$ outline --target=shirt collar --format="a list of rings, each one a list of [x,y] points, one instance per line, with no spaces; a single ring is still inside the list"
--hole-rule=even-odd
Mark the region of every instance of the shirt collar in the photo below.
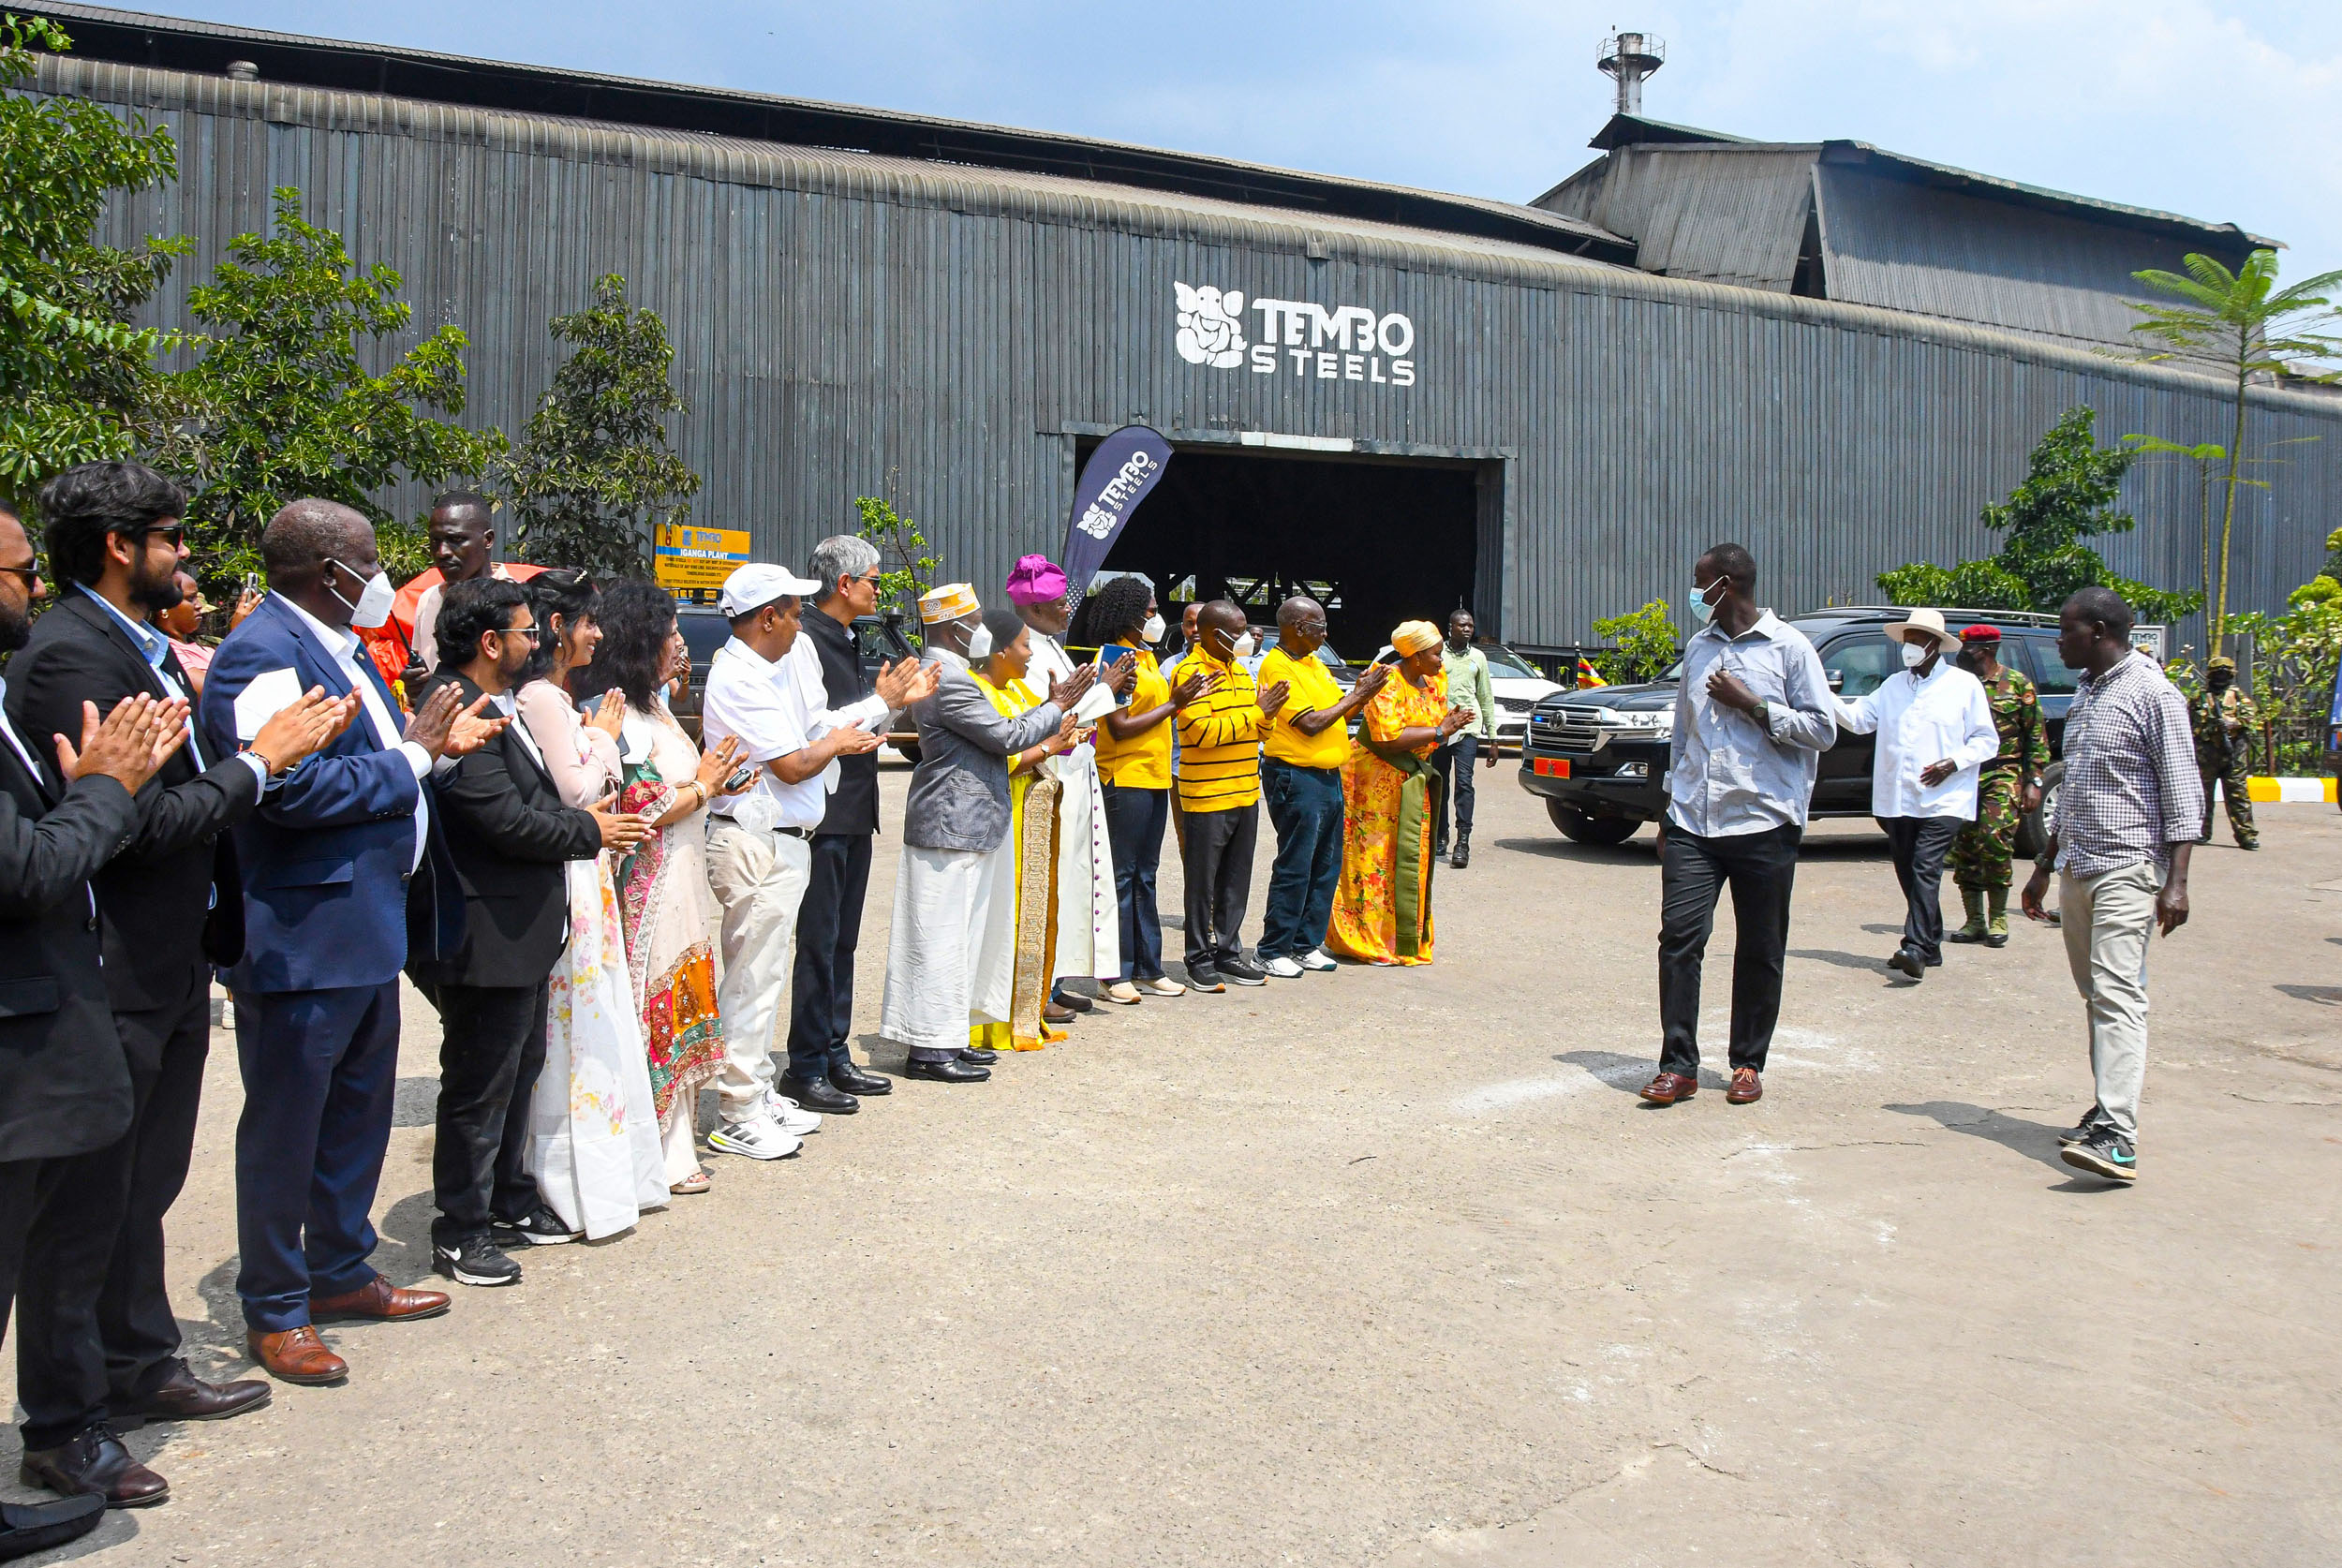
[[[2103,688],[2141,660],[2142,657],[2135,649],[2126,654],[2125,658],[2110,668],[2104,676],[2094,676],[2085,670],[2079,673],[2076,687],[2095,691]]]
[[[769,673],[779,668],[781,661],[765,659],[757,650],[737,636],[734,636],[719,649],[717,657],[728,655],[748,659],[755,665]]]
[[[169,649],[169,640],[149,624],[134,620],[121,612],[117,607],[86,584],[76,584],[79,590],[106,612],[130,637],[148,665],[159,668]]]
[[[1786,629],[1786,624],[1779,619],[1771,608],[1760,610],[1757,619],[1741,638],[1757,637],[1774,641]],[[1711,637],[1720,642],[1729,643],[1740,640],[1726,633],[1721,627],[1712,621],[1696,633],[1693,640]]]
[[[361,640],[351,631],[330,627],[283,594],[272,592],[271,599],[288,609],[313,631],[338,658],[350,659],[361,645]]]
[[[971,664],[963,656],[938,643],[930,643],[926,649],[926,655],[947,669],[972,673]]]

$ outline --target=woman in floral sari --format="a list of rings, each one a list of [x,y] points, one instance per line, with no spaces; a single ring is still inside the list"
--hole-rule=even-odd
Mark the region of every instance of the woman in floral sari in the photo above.
[[[1439,630],[1427,621],[1409,621],[1397,628],[1391,639],[1399,678],[1388,680],[1363,709],[1361,729],[1344,768],[1344,855],[1326,947],[1335,954],[1379,965],[1417,965],[1432,961],[1433,936],[1430,902],[1436,770],[1428,760],[1434,747],[1472,717],[1467,711],[1448,712]]]
[[[591,669],[582,673],[580,690],[623,702],[619,744],[622,770],[621,809],[649,817],[654,829],[616,868],[616,892],[632,992],[640,1009],[642,1033],[670,1191],[680,1195],[705,1192],[710,1183],[694,1149],[700,1090],[714,1081],[725,1057],[725,1036],[717,1005],[713,952],[708,934],[713,914],[704,852],[705,807],[737,766],[741,748],[733,737],[704,757],[674,717],[663,689],[678,667],[688,673],[689,660],[671,596],[651,584],[615,584],[600,601],[602,639]]]

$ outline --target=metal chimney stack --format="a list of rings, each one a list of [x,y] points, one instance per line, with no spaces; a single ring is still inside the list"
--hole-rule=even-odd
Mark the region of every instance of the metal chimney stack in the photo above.
[[[1665,41],[1639,32],[1622,32],[1604,39],[1596,67],[1616,81],[1616,113],[1639,115],[1641,109],[1641,82],[1659,69],[1665,62]]]

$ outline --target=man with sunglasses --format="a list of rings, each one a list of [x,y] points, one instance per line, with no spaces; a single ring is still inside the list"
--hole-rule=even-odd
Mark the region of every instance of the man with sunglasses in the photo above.
[[[57,1490],[97,1489],[122,1501],[134,1490],[90,1433],[105,1425],[230,1417],[269,1402],[266,1382],[205,1383],[188,1370],[165,1278],[164,1221],[189,1167],[209,1042],[212,964],[235,962],[243,947],[243,901],[234,848],[225,830],[252,815],[268,783],[342,732],[356,704],[315,690],[271,718],[243,753],[215,754],[194,736],[141,791],[133,839],[96,880],[106,987],[133,1092],[134,1117],[123,1138],[61,1167],[26,1253],[24,1292],[39,1308],[22,1315],[19,1394],[26,1411],[26,1468]],[[105,714],[128,698],[187,701],[190,685],[156,617],[180,604],[184,494],[174,482],[134,462],[101,462],[76,466],[52,479],[40,496],[51,563],[67,586],[10,664],[7,709],[21,733],[78,732],[86,703]]]

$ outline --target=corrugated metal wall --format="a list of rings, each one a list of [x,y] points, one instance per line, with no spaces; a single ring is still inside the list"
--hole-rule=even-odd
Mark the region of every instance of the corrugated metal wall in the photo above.
[[[2109,439],[2135,429],[2190,442],[2226,437],[2225,408],[2211,384],[1982,332],[1851,306],[1644,276],[1515,246],[1037,177],[676,134],[654,134],[68,61],[44,61],[43,85],[136,108],[170,126],[182,148],[181,183],[121,206],[114,237],[187,231],[199,248],[156,311],[181,321],[187,279],[208,274],[232,233],[264,226],[271,185],[300,185],[314,219],[343,230],[361,262],[387,261],[404,274],[422,330],[452,320],[471,334],[469,422],[518,431],[556,362],[544,321],[585,302],[593,276],[615,269],[670,323],[689,415],[675,425],[678,449],[705,479],[698,518],[755,531],[761,551],[791,561],[850,521],[855,495],[884,495],[923,524],[951,573],[995,584],[1016,554],[1062,544],[1075,434],[1142,420],[1182,440],[1233,441],[1240,431],[1354,439],[1373,452],[1480,459],[1505,472],[1484,532],[1484,615],[1518,640],[1574,641],[1593,618],[1680,591],[1702,545],[1734,536],[1756,551],[1776,605],[1871,598],[1874,573],[1908,558],[1955,559],[1990,551],[1976,511],[2022,478],[2029,447],[2068,406],[2092,403]],[[1416,386],[1278,373],[1192,366],[1174,352],[1174,281],[1413,318]],[[2241,604],[2272,607],[2316,565],[2342,504],[2342,407],[2297,394],[2256,399],[2252,444],[2318,435],[2245,504],[2237,553]],[[2145,526],[2107,550],[2119,570],[2173,586],[2197,577],[2196,484],[2183,468],[2141,468],[2127,494]]]

